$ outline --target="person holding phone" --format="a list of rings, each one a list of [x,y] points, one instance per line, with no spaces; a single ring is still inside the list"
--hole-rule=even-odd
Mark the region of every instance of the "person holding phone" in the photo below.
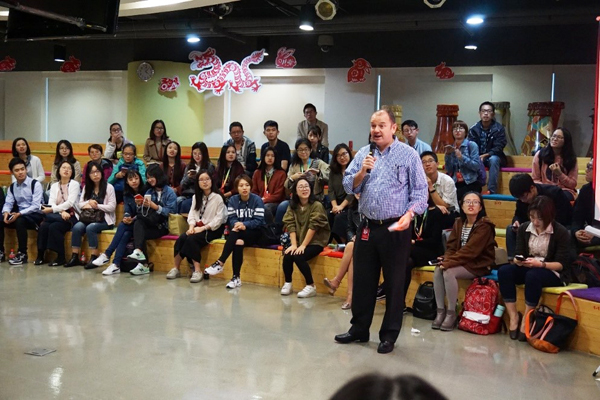
[[[482,187],[478,179],[480,167],[479,149],[476,143],[468,140],[466,136],[469,130],[468,125],[463,121],[459,120],[453,123],[453,129],[452,133],[455,141],[453,145],[446,145],[445,150],[445,167],[447,172],[454,180],[457,191],[457,198],[462,198],[465,193],[472,191],[481,193]]]
[[[204,142],[196,142],[192,147],[192,151],[189,163],[185,168],[181,182],[181,194],[178,200],[178,213],[180,214],[189,212],[192,204],[192,198],[195,193],[195,184],[197,180],[197,173],[202,170],[207,170],[212,179],[215,171],[215,167],[210,160],[208,149]]]
[[[143,180],[142,184],[145,184],[146,167],[143,161],[137,158],[136,154],[137,154],[136,146],[133,144],[127,144],[123,146],[121,159],[118,162],[113,169],[112,173],[107,182],[114,186],[117,203],[121,203],[123,200],[123,195],[125,183],[125,178],[129,170],[130,171],[138,171]]]

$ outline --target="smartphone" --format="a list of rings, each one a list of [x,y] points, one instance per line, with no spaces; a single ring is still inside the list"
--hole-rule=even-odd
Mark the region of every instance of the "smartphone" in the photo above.
[[[197,171],[194,169],[192,169],[188,171],[188,175],[189,173],[192,177],[193,176],[197,174]]]
[[[40,206],[40,210],[43,210],[45,208],[50,208],[52,207],[48,204],[41,204]]]
[[[522,255],[516,255],[513,257],[517,260],[521,261],[525,261],[527,259]]]
[[[124,218],[129,218],[132,216],[128,213],[125,213],[124,216]]]
[[[134,197],[135,200],[143,200],[144,196],[143,196],[140,194],[136,194]]]
[[[144,194],[144,201],[151,201],[151,196],[150,194],[146,194],[145,196]]]
[[[14,217],[14,214],[10,214],[7,220],[7,221],[11,221]]]
[[[454,146],[449,144],[447,145],[445,145],[444,148],[447,149],[454,149]]]
[[[432,266],[440,265],[442,261],[437,259],[432,260],[428,261],[428,263],[431,267]]]

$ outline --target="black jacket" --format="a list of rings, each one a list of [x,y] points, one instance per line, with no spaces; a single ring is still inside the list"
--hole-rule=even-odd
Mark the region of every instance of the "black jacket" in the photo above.
[[[565,226],[570,226],[572,221],[573,211],[570,202],[560,187],[554,185],[538,184],[533,184],[537,187],[538,195],[543,195],[551,198],[554,202],[556,210],[556,221]],[[529,221],[529,215],[528,210],[529,204],[518,200],[516,206],[515,213],[512,222],[519,221],[520,224]]]
[[[571,244],[570,235],[569,231],[563,226],[555,221],[552,223],[554,232],[551,237],[548,247],[547,255],[545,258],[545,262],[557,262],[561,263],[564,269],[569,268],[576,258],[576,254]],[[517,235],[516,249],[515,254],[523,255],[526,258],[530,256],[528,245],[531,233],[527,232],[527,228],[530,224],[530,221],[520,225]]]
[[[491,155],[495,155],[501,158],[501,165],[506,167],[507,160],[503,150],[507,143],[506,135],[504,126],[496,121],[494,119],[489,129],[489,134],[487,135],[487,139],[485,149],[482,149],[481,144],[480,135],[483,130],[483,127],[480,121],[470,128],[468,135],[468,140],[475,142],[479,149],[480,155],[487,153]]]

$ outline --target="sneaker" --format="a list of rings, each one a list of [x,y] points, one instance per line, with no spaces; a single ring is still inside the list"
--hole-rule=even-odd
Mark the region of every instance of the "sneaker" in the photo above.
[[[23,253],[19,252],[18,252],[13,259],[9,260],[9,264],[12,265],[22,265],[27,263],[27,255]]]
[[[239,277],[234,276],[226,286],[227,289],[233,289],[242,285],[241,281]]]
[[[386,297],[385,292],[382,285],[381,285],[377,287],[376,300],[384,300]]]
[[[194,271],[189,281],[191,282],[189,283],[195,283],[199,282],[203,280],[203,276],[202,272]]]
[[[119,274],[121,272],[119,267],[115,264],[111,264],[101,273],[106,276],[115,274]]]
[[[316,289],[314,286],[310,285],[306,285],[304,289],[297,294],[297,297],[300,298],[305,298],[312,297],[316,296]]]
[[[223,265],[221,264],[217,261],[215,261],[211,266],[205,269],[205,273],[209,274],[210,275],[216,275],[222,272],[223,270]]]
[[[180,271],[176,268],[172,268],[168,273],[167,272],[166,279],[175,279],[180,277],[181,275]]]
[[[98,267],[104,265],[110,261],[109,257],[108,257],[103,253],[90,263]]]
[[[136,249],[126,258],[138,261],[146,261],[146,257],[144,256],[143,252],[137,249]]]
[[[146,266],[140,263],[138,263],[135,268],[133,268],[130,272],[130,274],[135,275],[143,275],[148,274],[150,273],[150,269]]]
[[[290,282],[285,282],[281,290],[281,295],[282,295],[286,296],[291,294],[292,292],[292,283]]]

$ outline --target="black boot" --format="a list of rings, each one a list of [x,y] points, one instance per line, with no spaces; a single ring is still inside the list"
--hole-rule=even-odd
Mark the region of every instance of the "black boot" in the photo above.
[[[66,268],[77,266],[81,265],[80,264],[79,259],[79,254],[77,253],[72,253],[72,255],[70,259],[64,266]]]
[[[86,269],[93,269],[97,268],[97,266],[93,264],[93,261],[97,259],[98,257],[99,256],[95,255],[92,254],[89,261],[84,267]]]
[[[38,266],[43,264],[44,262],[44,258],[45,250],[39,249],[38,250],[38,254],[36,260],[34,261],[34,265]]]

